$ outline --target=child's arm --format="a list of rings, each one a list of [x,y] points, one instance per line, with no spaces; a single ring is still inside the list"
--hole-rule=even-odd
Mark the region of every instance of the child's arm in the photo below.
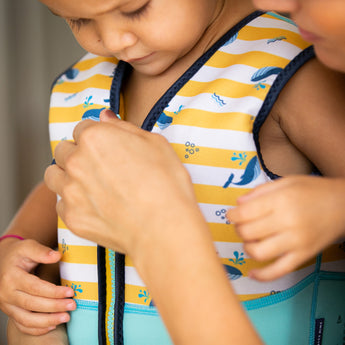
[[[56,214],[55,210],[56,196],[47,189],[44,183],[40,183],[29,196],[14,218],[6,233],[19,235],[27,239],[22,241],[15,238],[6,238],[0,242],[0,309],[15,320],[16,325],[21,331],[32,334],[43,334],[62,322],[69,321],[69,314],[65,311],[75,309],[75,303],[67,298],[73,296],[73,290],[67,287],[58,286],[40,279],[32,273],[40,263],[57,263],[60,259],[60,254],[49,248],[56,247]]]
[[[228,211],[228,218],[236,224],[236,230],[243,239],[246,252],[255,259],[262,261],[275,260],[264,268],[250,272],[253,278],[264,281],[276,279],[294,270],[300,265],[313,257],[328,246],[338,240],[345,237],[345,179],[311,177],[307,176],[295,176],[281,179],[258,187],[250,193],[238,199],[238,207]]]
[[[239,207],[228,212],[230,220],[235,223],[237,230],[244,240],[247,253],[258,261],[275,260],[265,268],[251,273],[256,278],[262,280],[276,279],[291,271],[339,238],[344,230],[343,212],[344,208],[344,182],[340,179],[321,179],[309,177],[286,177],[281,180],[263,186],[239,200]],[[316,60],[312,60],[295,75],[282,92],[270,117],[260,133],[260,142],[265,164],[271,171],[284,176],[296,174],[307,174],[311,172],[311,161],[326,176],[345,177],[345,100],[343,90],[345,86],[345,76],[330,70],[323,66]]]
[[[7,329],[7,335],[8,345],[69,345],[68,338],[67,339],[66,329],[64,324],[57,326],[57,328],[47,334],[38,336],[30,335],[21,332],[16,326],[13,320],[9,318]]]

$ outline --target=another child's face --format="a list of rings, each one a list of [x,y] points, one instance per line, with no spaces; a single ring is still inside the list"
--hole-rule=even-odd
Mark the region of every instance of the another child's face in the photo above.
[[[314,44],[317,55],[321,61],[330,67],[345,71],[345,0],[253,0],[254,4],[259,8],[266,10],[273,10],[281,12],[289,13],[299,26],[302,36],[307,40]]]
[[[180,58],[188,53],[198,42],[214,18],[219,0],[40,0],[54,13],[64,18],[70,26],[76,38],[82,47],[93,54],[104,56],[112,56],[128,62],[137,70],[148,75],[157,75],[165,71]]]

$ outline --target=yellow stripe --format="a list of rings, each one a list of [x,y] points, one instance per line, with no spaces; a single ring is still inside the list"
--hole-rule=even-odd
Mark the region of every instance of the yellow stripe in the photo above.
[[[214,241],[219,242],[238,243],[242,243],[243,241],[237,234],[235,230],[235,226],[232,224],[212,223],[208,223],[209,227],[212,234],[212,237]]]
[[[236,205],[236,200],[241,196],[249,192],[252,189],[246,188],[224,188],[221,186],[212,186],[206,185],[194,184],[194,189],[199,203],[206,203],[222,205],[232,206]]]
[[[89,246],[67,245],[69,244],[64,245],[59,243],[58,247],[60,252],[63,253],[61,261],[64,262],[79,264],[90,264],[97,265],[97,247],[95,246]]]
[[[238,156],[245,153],[242,151],[237,151],[204,147],[197,146],[193,147],[180,144],[172,144],[175,151],[183,163],[194,164],[206,166],[226,168],[231,168],[238,169],[242,167],[238,164],[242,161],[233,161],[232,159],[236,153],[237,157]],[[247,156],[246,161],[248,162],[252,157],[257,154],[254,152],[246,152]]]
[[[128,303],[132,303],[136,304],[149,306],[151,301],[152,301],[152,298],[147,289],[144,287],[132,285],[126,285],[125,292],[125,301]]]
[[[99,64],[103,62],[107,62],[111,63],[115,65],[119,62],[118,61],[116,58],[110,57],[97,57],[89,59],[85,60],[79,61],[71,68],[75,68],[81,71],[84,71],[90,69]]]
[[[85,108],[82,104],[71,107],[52,107],[50,110],[49,116],[49,120],[50,124],[59,123],[67,123],[79,121],[83,118],[82,117],[86,111],[94,109],[98,109],[105,108],[105,105],[95,104],[87,108]]]
[[[80,92],[91,87],[90,86],[91,84],[93,89],[96,88],[101,89],[110,90],[112,79],[111,77],[102,75],[95,75],[85,80],[78,82],[70,82],[66,81],[60,84],[56,84],[53,89],[53,92],[70,93],[75,93]]]
[[[287,38],[284,41],[292,44],[301,49],[307,48],[310,44],[303,40],[299,34],[289,30],[284,29],[268,28],[261,28],[246,26],[239,32],[238,39],[248,41],[271,39],[277,37],[277,32],[280,36],[284,36]]]
[[[70,280],[61,279],[61,284],[64,286],[68,286],[73,288],[75,292],[75,298],[80,299],[87,300],[98,301],[98,284],[96,283],[84,282],[68,281]]]
[[[199,109],[184,109],[177,115],[172,112],[164,111],[166,115],[173,117],[173,124],[180,125],[192,126],[196,127],[214,129],[227,129],[231,130],[247,132],[251,132],[252,130],[253,123],[255,119],[253,116],[245,113],[238,112],[228,113],[221,113],[211,112]]]
[[[258,98],[264,100],[269,89],[267,86],[265,89],[261,88],[258,90],[254,89],[254,84],[245,84],[227,79],[219,79],[211,83],[212,84],[210,88],[210,82],[189,81],[178,93],[179,96],[188,97],[193,97],[203,93],[216,93],[219,97],[240,98],[250,96]]]
[[[235,64],[247,65],[256,68],[262,68],[268,66],[268,61],[270,61],[269,65],[277,67],[284,68],[290,61],[287,59],[263,52],[250,52],[242,54],[231,54],[221,51],[217,51],[214,55],[205,65],[218,68],[225,68]]]
[[[67,229],[68,231],[68,228],[60,217],[58,217],[58,228],[63,229]]]
[[[239,300],[242,302],[251,300],[264,297],[271,295],[271,293],[263,293],[259,294],[255,294],[243,295],[238,295]]]

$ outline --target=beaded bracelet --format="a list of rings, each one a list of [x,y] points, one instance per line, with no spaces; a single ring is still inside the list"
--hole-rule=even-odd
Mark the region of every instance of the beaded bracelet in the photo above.
[[[8,234],[0,237],[0,241],[1,241],[7,238],[16,238],[20,240],[24,240],[24,238],[18,235]]]

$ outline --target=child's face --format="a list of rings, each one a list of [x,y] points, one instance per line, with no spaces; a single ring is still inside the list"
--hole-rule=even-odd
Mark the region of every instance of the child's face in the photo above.
[[[54,13],[64,18],[70,26],[76,38],[82,47],[92,53],[103,56],[112,56],[128,62],[138,71],[147,75],[158,75],[165,71],[179,59],[187,54],[197,44],[207,28],[214,19],[222,0],[40,0]]]
[[[314,44],[316,52],[321,61],[330,67],[345,71],[345,0],[253,0],[254,4],[259,8],[266,10],[273,10],[281,12],[289,13],[299,26],[302,35],[306,40],[310,41]]]

